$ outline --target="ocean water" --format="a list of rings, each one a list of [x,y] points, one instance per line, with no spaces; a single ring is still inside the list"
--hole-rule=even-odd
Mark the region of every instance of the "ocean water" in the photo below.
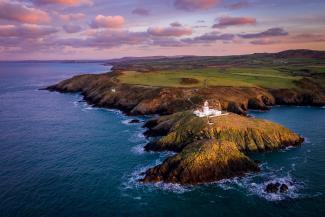
[[[0,65],[0,216],[30,217],[47,216],[59,217],[106,216],[246,216],[309,216],[325,216],[325,109],[309,107],[275,107],[269,112],[250,112],[254,117],[269,119],[285,125],[306,138],[306,142],[300,147],[270,153],[256,154],[251,156],[261,161],[262,172],[244,177],[205,185],[184,187],[179,185],[157,184],[140,184],[136,181],[142,171],[159,163],[174,153],[145,153],[142,146],[148,141],[142,136],[141,124],[128,124],[130,118],[115,110],[94,108],[86,104],[78,94],[64,94],[37,90],[76,74],[107,72],[110,68],[94,63],[1,63]],[[266,184],[275,181],[292,184],[287,194],[266,194],[263,190]],[[149,117],[139,117],[143,121]]]

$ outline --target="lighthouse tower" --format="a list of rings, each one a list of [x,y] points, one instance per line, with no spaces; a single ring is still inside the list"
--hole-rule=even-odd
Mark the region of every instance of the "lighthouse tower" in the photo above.
[[[207,100],[206,102],[205,100],[204,105],[202,109],[204,114],[209,114],[210,112],[209,104]]]
[[[202,105],[202,109],[198,109],[193,112],[193,113],[199,117],[204,117],[213,116],[211,117],[219,116],[223,115],[221,110],[214,109],[210,109],[209,106],[209,105],[208,101],[205,101],[203,107]]]

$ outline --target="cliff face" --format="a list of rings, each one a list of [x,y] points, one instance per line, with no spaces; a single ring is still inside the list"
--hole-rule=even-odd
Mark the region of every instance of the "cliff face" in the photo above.
[[[202,140],[194,142],[188,145],[178,154],[165,160],[162,164],[148,170],[145,175],[145,178],[140,181],[145,182],[160,182],[160,181],[172,183],[189,184],[195,184],[215,181],[236,176],[242,176],[248,172],[255,172],[259,171],[258,166],[241,152],[238,149],[234,143],[226,141],[220,141],[211,139],[209,140]]]
[[[195,141],[205,139],[214,139],[232,142],[235,143],[240,151],[249,152],[273,150],[289,146],[294,146],[300,144],[303,140],[302,138],[288,129],[278,124],[265,120],[250,118],[230,113],[229,115],[211,118],[200,118],[187,111],[163,117],[160,118],[149,126],[149,131],[145,134],[150,135],[161,135],[164,131],[166,134],[158,140],[145,146],[145,149],[149,151],[164,151],[168,150],[173,151],[180,151],[188,144]]]
[[[47,88],[47,90],[65,92],[81,92],[89,103],[102,107],[117,108],[133,115],[156,114],[154,113],[165,114],[169,114],[194,108],[205,100],[209,100],[212,107],[220,100],[222,109],[239,114],[246,114],[248,109],[254,109],[267,110],[269,106],[277,104],[308,105],[325,105],[325,91],[317,84],[309,79],[304,79],[299,81],[298,88],[294,89],[269,90],[261,88],[249,87],[223,87],[191,88],[153,87],[121,84],[118,80],[119,73],[108,73],[110,74],[92,75],[83,75],[74,77]]]
[[[156,141],[145,146],[146,151],[162,151],[171,150],[179,153],[165,160],[162,164],[148,170],[141,181],[146,182],[165,182],[185,184],[193,184],[216,181],[237,176],[241,176],[248,172],[255,172],[259,171],[258,165],[244,154],[248,152],[265,151],[283,148],[287,146],[297,146],[303,142],[303,138],[280,125],[265,120],[255,119],[233,114],[211,118],[209,118],[209,123],[206,118],[199,118],[189,111],[172,114],[174,115],[164,116],[148,122],[145,126],[149,128],[147,135],[164,135]]]
[[[258,166],[244,154],[248,152],[265,151],[298,145],[303,142],[303,138],[280,125],[268,121],[245,117],[237,114],[245,114],[248,108],[257,109],[264,109],[279,102],[289,104],[301,104],[320,105],[325,102],[323,89],[317,84],[308,79],[299,81],[298,89],[284,90],[268,90],[260,88],[220,87],[196,88],[172,88],[152,87],[121,84],[118,80],[118,73],[96,75],[83,75],[74,77],[47,88],[51,91],[70,92],[81,92],[87,102],[102,107],[117,108],[131,114],[172,114],[148,121],[145,125],[148,129],[146,136],[161,136],[157,141],[150,143],[145,146],[146,151],[164,151],[169,150],[177,152],[175,156],[168,158],[161,164],[147,171],[142,182],[155,182],[159,181],[186,184],[192,184],[216,181],[221,179],[241,176],[248,172],[255,172],[259,170]],[[220,101],[222,109],[234,112],[227,115],[208,119],[195,116],[190,110],[202,104],[204,100],[208,100],[212,108]]]

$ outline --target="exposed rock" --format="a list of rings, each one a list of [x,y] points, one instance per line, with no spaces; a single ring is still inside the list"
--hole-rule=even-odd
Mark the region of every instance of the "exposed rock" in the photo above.
[[[159,87],[155,87],[132,85],[122,84],[117,80],[120,73],[114,72],[97,75],[82,75],[71,78],[49,87],[47,89],[51,91],[68,92],[81,92],[84,96],[85,100],[90,103],[100,107],[116,108],[133,115],[158,114],[171,114],[177,112],[195,108],[203,103],[204,100],[208,100],[211,106],[220,101],[222,109],[239,114],[246,114],[248,109],[252,109],[267,110],[269,106],[277,104],[305,105],[316,105],[318,106],[325,105],[325,91],[321,86],[310,79],[303,79],[296,82],[299,88],[289,89],[277,89],[273,90],[269,89],[253,87],[222,87],[222,86],[202,88]]]
[[[266,186],[265,191],[268,193],[277,193],[279,190],[279,186],[280,188],[281,184],[277,182],[275,183],[270,183]]]
[[[146,145],[144,150],[151,151],[166,151],[166,150],[178,152],[175,156],[169,158],[160,165],[148,170],[145,174],[144,182],[166,182],[186,184],[192,184],[215,181],[236,176],[241,176],[247,172],[254,172],[258,171],[257,163],[245,156],[245,152],[265,151],[283,148],[287,146],[294,146],[303,143],[303,138],[278,124],[269,121],[246,117],[234,114],[210,118],[200,118],[196,116],[190,111],[185,111],[162,117],[150,121],[148,134],[153,131],[153,134],[165,134],[157,140]],[[280,184],[268,186],[267,191],[279,192]],[[282,186],[282,192],[286,191],[285,186]]]
[[[276,183],[270,183],[266,186],[265,191],[268,193],[284,193],[288,192],[289,188],[287,184],[282,184],[278,182],[274,182]]]
[[[252,87],[220,87],[194,88],[155,87],[121,84],[118,79],[119,72],[115,71],[109,74],[77,76],[46,88],[51,91],[68,92],[80,92],[88,103],[101,107],[116,108],[133,115],[156,114],[170,114],[147,122],[144,126],[148,128],[145,135],[150,136],[162,136],[158,140],[145,145],[145,151],[175,151],[179,153],[165,160],[162,164],[148,170],[142,182],[155,182],[159,181],[186,184],[192,184],[216,181],[221,179],[241,176],[248,172],[255,172],[259,170],[257,164],[248,158],[244,153],[248,152],[265,151],[283,148],[289,146],[295,146],[303,143],[303,138],[280,125],[269,121],[256,119],[230,113],[229,115],[211,118],[200,118],[194,115],[191,110],[202,104],[207,99],[212,107],[217,106],[220,100],[222,109],[239,114],[246,114],[248,109],[255,109],[266,110],[269,106],[277,104],[314,105],[325,105],[325,90],[318,84],[309,79],[303,79],[297,82],[296,89],[274,90]],[[287,192],[289,186],[277,184],[268,186],[266,191],[275,192]],[[129,123],[138,123],[140,120],[133,120]]]
[[[145,150],[152,151],[174,151],[179,152],[188,144],[201,139],[214,139],[232,142],[236,144],[239,150],[246,152],[266,151],[278,149],[290,146],[297,146],[303,142],[303,138],[284,127],[278,124],[269,121],[241,116],[235,114],[231,114],[224,116],[209,118],[209,124],[207,118],[200,118],[194,115],[190,111],[186,111],[167,116],[164,116],[155,121],[156,125],[151,125],[149,131],[160,132],[167,132],[164,136],[154,142],[150,143],[145,146]]]
[[[132,119],[132,120],[128,122],[132,124],[138,123],[142,122],[141,121],[137,119]]]
[[[178,154],[167,159],[160,165],[148,170],[145,174],[145,177],[140,181],[147,182],[159,182],[161,181],[169,183],[192,184],[211,182],[227,178],[231,178],[237,176],[242,176],[246,173],[259,171],[258,166],[251,160],[238,150],[238,148],[234,143],[226,141],[220,141],[212,139],[210,140],[202,140],[194,142],[188,145]]]
[[[280,189],[280,193],[284,193],[288,192],[289,189],[287,185],[285,184],[281,184]]]

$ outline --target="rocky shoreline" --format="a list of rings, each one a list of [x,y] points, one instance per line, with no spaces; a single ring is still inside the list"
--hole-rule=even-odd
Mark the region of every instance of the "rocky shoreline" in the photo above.
[[[118,78],[119,72],[94,75],[80,75],[45,88],[50,91],[67,92],[80,92],[88,103],[100,107],[113,108],[121,110],[129,115],[168,114],[196,108],[197,106],[202,104],[207,99],[212,107],[216,104],[220,102],[223,110],[239,114],[245,115],[249,109],[268,110],[270,106],[279,105],[300,105],[325,106],[325,91],[319,84],[306,77],[296,82],[298,88],[290,89],[269,89],[254,87],[212,87],[192,88],[170,87],[153,87],[136,85],[120,84]]]
[[[289,146],[297,146],[303,143],[304,139],[281,125],[264,120],[246,117],[234,114],[230,114],[226,116],[221,116],[207,119],[194,116],[191,111],[186,111],[164,116],[148,121],[145,126],[149,128],[145,135],[161,135],[155,141],[150,143],[145,146],[145,151],[175,151],[177,154],[165,160],[162,164],[148,170],[141,182],[165,182],[185,184],[196,184],[216,181],[227,178],[231,178],[243,175],[250,172],[258,172],[259,168],[257,163],[246,155],[253,152],[262,152],[275,150],[285,148]]]
[[[173,151],[177,153],[175,156],[168,158],[160,165],[146,171],[141,182],[164,182],[186,184],[196,184],[216,181],[227,178],[242,176],[247,173],[260,171],[258,164],[246,155],[251,152],[264,152],[302,144],[304,139],[298,135],[279,125],[268,121],[251,118],[245,116],[248,109],[268,110],[270,106],[278,104],[299,105],[308,105],[323,106],[325,102],[325,95],[321,87],[309,79],[303,79],[297,84],[307,88],[284,90],[271,90],[260,88],[221,87],[193,88],[179,88],[155,87],[121,84],[118,80],[119,71],[97,75],[80,75],[46,88],[47,90],[68,93],[81,93],[88,103],[100,107],[113,108],[121,110],[129,115],[139,115],[156,114],[163,115],[158,118],[147,121],[144,126],[149,129],[144,134],[150,137],[156,137],[155,141],[145,145],[145,151]],[[201,104],[207,99],[212,107],[220,101],[222,109],[232,113],[226,116],[212,118],[208,121],[204,118],[200,118],[194,115],[192,111],[197,105]]]

